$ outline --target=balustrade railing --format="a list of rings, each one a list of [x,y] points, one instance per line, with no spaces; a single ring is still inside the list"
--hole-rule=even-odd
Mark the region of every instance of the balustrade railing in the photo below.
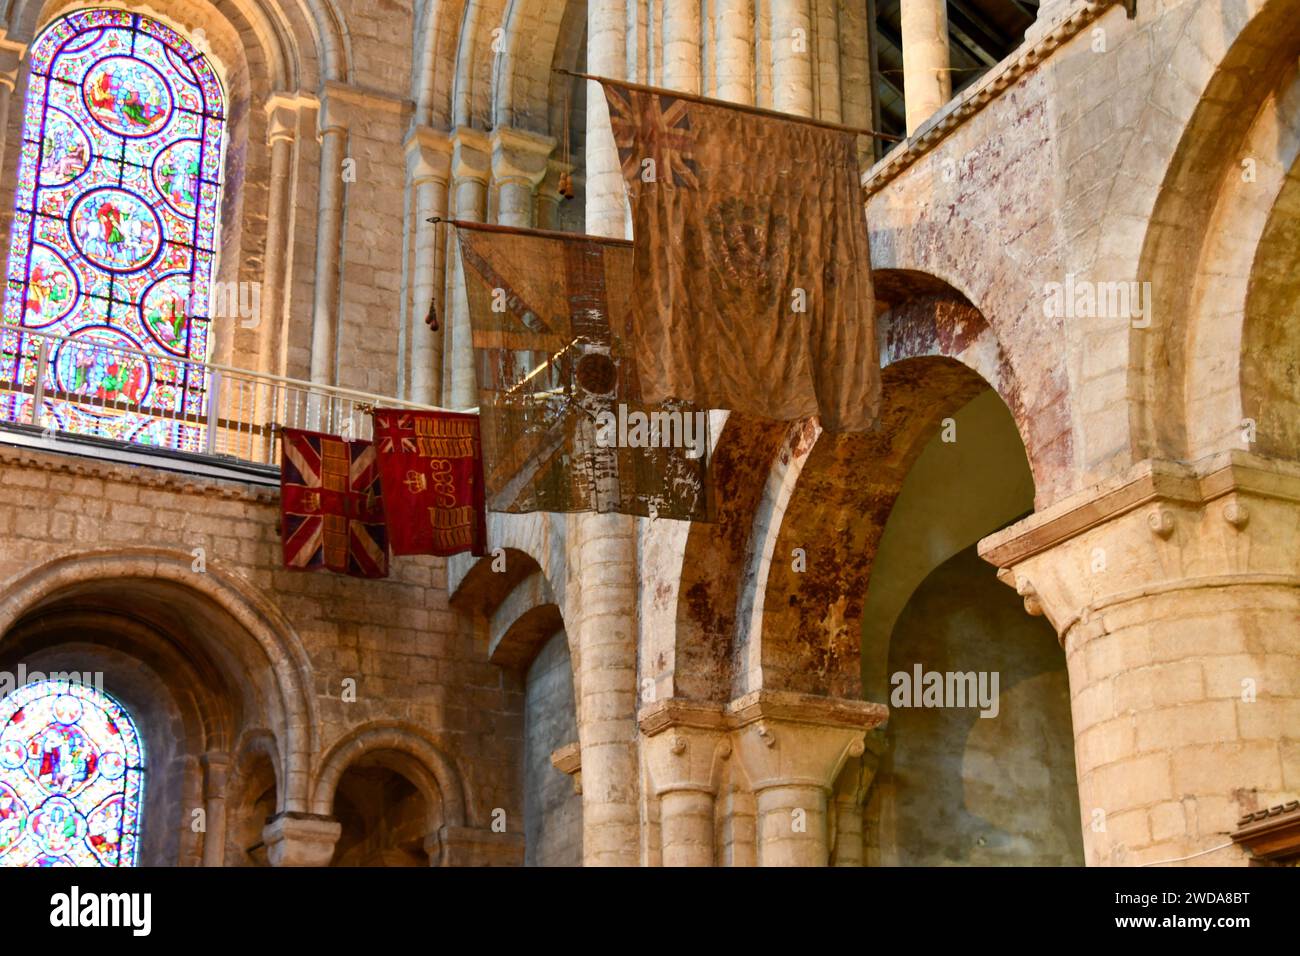
[[[81,334],[74,338],[10,326],[0,328],[0,423],[35,426],[50,436],[75,435],[126,442],[140,449],[157,448],[258,465],[278,465],[276,430],[280,427],[300,428],[368,440],[373,429],[369,409],[376,406],[422,409],[431,407],[378,395],[146,352]]]

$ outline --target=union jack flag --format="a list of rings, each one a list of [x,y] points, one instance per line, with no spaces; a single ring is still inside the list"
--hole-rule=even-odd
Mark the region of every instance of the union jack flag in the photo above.
[[[388,541],[375,448],[369,441],[346,441],[337,436],[286,428],[281,430],[281,527],[284,565],[290,569],[309,570],[325,569],[357,577],[380,578],[388,576]]]
[[[639,183],[644,170],[642,164],[647,159],[653,160],[653,181],[668,183],[678,187],[699,188],[698,171],[694,154],[696,135],[692,128],[688,101],[679,98],[620,89],[605,85],[611,124],[625,180],[630,184]]]

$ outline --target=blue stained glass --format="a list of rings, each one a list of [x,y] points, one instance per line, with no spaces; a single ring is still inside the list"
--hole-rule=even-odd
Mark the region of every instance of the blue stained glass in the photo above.
[[[69,866],[107,867],[136,866],[144,780],[143,752],[138,732],[129,714],[112,698],[92,686],[66,680],[44,680],[27,684],[0,701],[0,867]]]
[[[33,43],[14,219],[0,328],[18,331],[0,336],[0,420],[33,422],[31,393],[37,378],[39,338],[21,332],[27,328],[72,339],[51,347],[43,381],[44,401],[35,422],[76,433],[187,450],[203,448],[207,375],[180,360],[208,360],[211,275],[226,125],[222,90],[210,65],[198,50],[169,27],[137,14],[104,9],[78,12],[52,22]]]

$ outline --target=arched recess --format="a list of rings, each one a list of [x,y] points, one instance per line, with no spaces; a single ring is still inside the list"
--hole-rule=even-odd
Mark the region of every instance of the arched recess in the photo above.
[[[522,698],[522,744],[518,756],[515,795],[522,810],[525,865],[580,865],[582,860],[582,803],[575,784],[553,764],[553,756],[577,745],[577,651],[570,646],[562,615],[563,591],[558,596],[544,567],[520,549],[505,548],[499,557],[484,557],[468,569],[453,597],[453,605],[480,630],[489,661],[503,670],[507,688]]]
[[[175,711],[179,719],[190,712],[181,757],[196,761],[206,752],[227,754],[242,732],[255,727],[267,728],[278,742],[277,759],[283,771],[277,811],[306,811],[309,757],[317,750],[315,711],[302,679],[311,669],[299,637],[278,609],[242,581],[209,560],[204,572],[195,571],[193,554],[146,548],[87,552],[55,559],[0,584],[0,654],[6,654],[12,638],[15,653],[76,654],[76,644],[119,663],[133,662],[141,672],[159,675],[158,692],[189,700]],[[94,642],[67,630],[35,627],[40,620],[74,620],[79,614],[97,622]]]
[[[224,866],[269,866],[262,830],[276,813],[282,776],[274,735],[264,728],[256,728],[244,734],[233,752],[226,795],[227,815],[226,843]]]
[[[467,806],[464,780],[454,761],[418,728],[397,722],[381,721],[357,727],[332,746],[320,765],[312,795],[312,813],[335,817],[344,827],[333,858],[336,865],[369,865],[392,866],[428,865],[421,852],[436,858],[442,833],[463,828],[474,816]]]
[[[879,427],[862,435],[820,435],[796,477],[788,504],[774,528],[755,527],[755,542],[770,534],[775,540],[763,589],[759,662],[763,687],[849,698],[861,696],[860,643],[862,606],[878,541],[900,487],[916,458],[943,423],[982,391],[993,387],[1012,414],[1024,442],[1037,488],[1052,482],[1071,461],[1070,430],[1061,396],[1046,388],[1024,389],[991,327],[965,297],[939,279],[921,273],[883,270],[876,272],[881,348],[883,401]]]
[[[1250,447],[1250,435],[1241,422],[1251,404],[1267,395],[1279,370],[1285,378],[1285,361],[1269,372],[1258,365],[1247,369],[1246,350],[1277,338],[1266,319],[1242,337],[1248,295],[1271,308],[1280,305],[1269,288],[1267,274],[1279,266],[1256,253],[1277,210],[1285,216],[1283,185],[1291,176],[1297,153],[1296,57],[1300,52],[1300,21],[1286,0],[1269,0],[1246,22],[1212,70],[1165,173],[1142,247],[1137,278],[1151,283],[1147,312],[1151,325],[1130,330],[1129,410],[1134,458],[1196,458],[1225,447]],[[1226,20],[1245,19],[1247,12],[1224,13]],[[1244,398],[1243,387],[1257,389],[1257,397]]]

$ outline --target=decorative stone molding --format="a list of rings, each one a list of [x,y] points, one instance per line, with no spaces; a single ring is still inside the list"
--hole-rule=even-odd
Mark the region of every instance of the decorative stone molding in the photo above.
[[[140,487],[193,495],[270,504],[278,501],[279,488],[233,480],[210,479],[143,465],[127,465],[80,455],[71,443],[68,453],[48,452],[0,444],[0,467],[20,467],[79,477],[127,483]]]
[[[286,812],[273,817],[262,832],[271,866],[327,866],[331,861],[342,830],[342,825],[331,817],[314,814]]]
[[[1300,800],[1287,803],[1245,815],[1238,822],[1238,829],[1231,834],[1232,841],[1250,852],[1255,859],[1271,864],[1290,866],[1300,865]]]

